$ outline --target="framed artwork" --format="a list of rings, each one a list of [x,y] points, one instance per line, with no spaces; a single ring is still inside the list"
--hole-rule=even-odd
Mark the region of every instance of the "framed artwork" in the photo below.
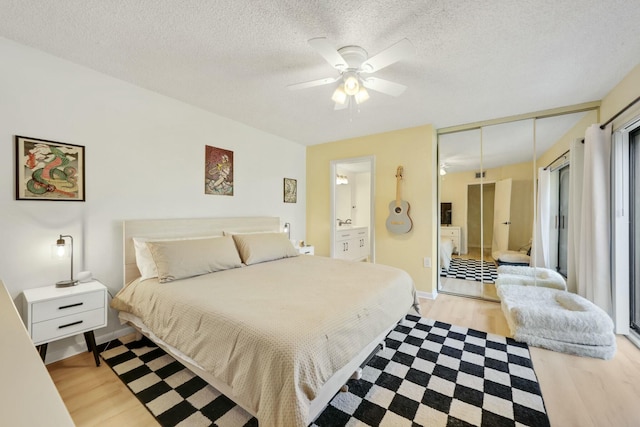
[[[297,203],[297,179],[284,178],[284,203]]]
[[[233,151],[210,146],[205,146],[205,194],[221,195],[234,196],[233,163]]]
[[[15,136],[16,146],[16,200],[85,201],[85,155],[83,146],[21,136]]]

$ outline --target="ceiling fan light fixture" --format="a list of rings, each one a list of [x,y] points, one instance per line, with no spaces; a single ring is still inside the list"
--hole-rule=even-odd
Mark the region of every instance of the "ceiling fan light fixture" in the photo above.
[[[344,73],[344,92],[348,95],[353,96],[357,94],[360,89],[360,83],[358,78],[356,74],[352,72]]]
[[[368,92],[362,85],[359,90],[354,96],[355,100],[357,104],[360,104],[366,101],[370,98],[370,97]]]
[[[336,103],[339,104],[344,105],[347,99],[347,94],[344,89],[344,85],[342,84],[338,86],[338,87],[334,92],[331,99]]]

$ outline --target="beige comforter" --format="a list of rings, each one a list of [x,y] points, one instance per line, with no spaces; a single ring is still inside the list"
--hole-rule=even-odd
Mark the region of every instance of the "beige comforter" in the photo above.
[[[391,267],[311,256],[299,256],[167,283],[160,283],[154,279],[133,283],[119,292],[112,302],[111,307],[137,315],[159,338],[186,354],[217,379],[229,385],[233,391],[257,416],[261,427],[278,426],[302,426],[308,423],[309,402],[314,399],[317,391],[333,373],[346,364],[367,344],[400,319],[417,303],[412,278],[404,271]]]

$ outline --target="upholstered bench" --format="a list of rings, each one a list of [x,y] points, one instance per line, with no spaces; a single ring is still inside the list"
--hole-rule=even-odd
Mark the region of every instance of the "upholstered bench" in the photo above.
[[[557,272],[550,269],[537,267],[502,265],[497,268],[498,277],[495,283],[497,288],[503,285],[513,285],[532,286],[552,288],[562,290],[567,290],[565,278]]]
[[[498,287],[498,293],[503,311],[514,339],[535,346],[576,355],[607,359],[613,358],[616,350],[616,338],[613,332],[613,322],[606,312],[586,299],[572,293],[556,289],[532,286],[510,285]]]

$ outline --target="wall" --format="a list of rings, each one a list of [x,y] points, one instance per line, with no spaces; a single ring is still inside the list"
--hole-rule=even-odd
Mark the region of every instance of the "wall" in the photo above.
[[[369,226],[370,218],[371,192],[370,194],[371,178],[371,172],[362,172],[355,174],[355,182],[353,198],[355,207],[352,211],[353,224],[359,226]]]
[[[4,171],[0,186],[0,275],[19,308],[22,302],[18,296],[23,289],[47,285],[69,277],[68,259],[62,262],[51,260],[50,248],[59,234],[71,234],[74,238],[76,271],[89,270],[115,294],[122,287],[122,221],[127,219],[174,217],[278,216],[292,224],[292,238],[305,241],[305,147],[54,57],[0,38],[0,53],[4,66],[0,68],[0,170]],[[86,146],[86,202],[16,201],[14,191],[14,134]],[[205,195],[203,173],[205,144],[233,150],[235,163],[235,193],[234,197]],[[82,350],[81,337],[52,343],[49,347],[48,361]],[[298,203],[283,204],[283,177],[298,179]],[[103,341],[122,330],[113,310],[109,317],[109,327],[96,332],[98,341]]]
[[[638,65],[619,82],[603,99],[601,104],[600,113],[601,122],[607,121],[619,111],[639,96],[640,96],[640,65]],[[640,113],[640,103],[638,103],[614,121],[614,129],[622,125],[626,122]]]
[[[437,266],[436,254],[437,210],[437,197],[435,185],[436,139],[432,125],[413,128],[307,147],[307,194],[312,194],[307,203],[307,240],[315,246],[316,255],[330,255],[330,228],[331,208],[329,183],[330,163],[333,160],[375,155],[375,174],[372,178],[375,186],[375,246],[377,263],[391,265],[405,270],[413,277],[417,290],[430,294],[436,291],[437,269],[423,268],[423,257],[431,257],[433,265]],[[388,232],[385,226],[389,203],[395,199],[396,183],[395,173],[398,165],[404,165],[403,198],[411,204],[409,214],[413,221],[413,228],[408,234],[396,235]]]
[[[571,129],[564,135],[549,149],[538,158],[536,162],[537,168],[545,167],[565,152],[570,149],[571,143],[575,140],[584,138],[587,127],[594,123],[598,123],[598,110],[587,111],[583,118]]]

